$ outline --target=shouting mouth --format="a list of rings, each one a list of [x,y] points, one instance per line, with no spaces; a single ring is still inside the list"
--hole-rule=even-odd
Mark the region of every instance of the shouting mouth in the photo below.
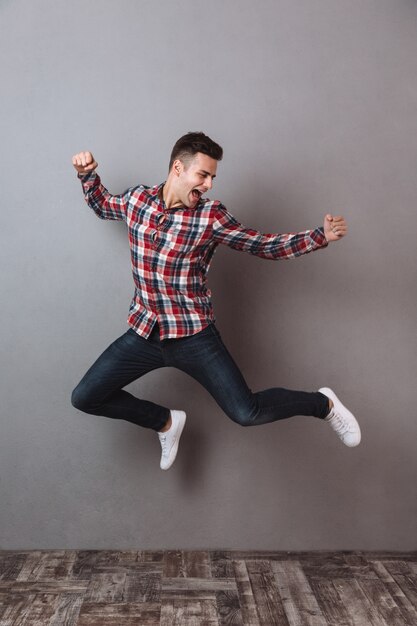
[[[197,189],[193,189],[191,193],[192,197],[194,201],[198,202],[203,194],[204,193]]]

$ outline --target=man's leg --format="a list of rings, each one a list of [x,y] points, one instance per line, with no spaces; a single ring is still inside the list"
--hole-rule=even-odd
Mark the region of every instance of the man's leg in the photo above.
[[[249,389],[239,369],[224,344],[216,327],[212,324],[201,332],[191,337],[180,340],[173,346],[167,346],[167,352],[172,365],[186,372],[197,380],[207,389],[227,415],[234,421],[243,426],[261,425],[297,415],[308,415],[326,419],[330,414],[335,399],[339,402],[338,409],[345,409],[336,396],[330,397],[327,393],[296,391],[280,388],[273,388],[254,393]],[[355,429],[359,428],[352,415],[350,413],[346,418]],[[344,440],[339,429],[338,434]],[[334,427],[335,421],[330,424]]]
[[[207,328],[193,336],[175,341],[175,344],[169,345],[169,340],[164,342],[165,359],[167,363],[188,373],[206,388],[226,414],[234,421],[245,426],[264,424],[297,415],[312,415],[323,418],[329,413],[329,399],[319,392],[311,393],[275,388],[255,393],[249,389],[239,369],[222,341],[219,332],[212,323]]]
[[[130,329],[107,348],[90,368],[72,393],[72,405],[85,413],[126,420],[135,424],[158,431],[164,429],[170,418],[170,412],[168,408],[135,397],[121,388],[152,370],[163,367],[162,355],[158,344],[151,339],[141,338],[134,330]]]
[[[164,366],[157,324],[149,338],[145,339],[130,329],[107,348],[87,372],[72,394],[72,405],[87,413],[126,420],[138,425],[157,431],[162,450],[160,468],[166,470],[172,466],[177,454],[179,442],[186,419],[185,411],[172,410],[148,401],[142,400],[122,390],[124,386],[153,370]]]

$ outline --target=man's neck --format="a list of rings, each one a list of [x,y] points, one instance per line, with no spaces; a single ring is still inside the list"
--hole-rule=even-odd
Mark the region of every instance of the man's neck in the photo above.
[[[162,189],[162,198],[164,202],[167,209],[183,207],[183,203],[179,199],[175,193],[170,177],[169,176]]]

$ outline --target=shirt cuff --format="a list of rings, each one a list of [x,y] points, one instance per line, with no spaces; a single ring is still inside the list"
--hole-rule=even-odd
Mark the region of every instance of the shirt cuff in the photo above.
[[[82,181],[80,182],[86,182],[94,179],[98,175],[95,170],[92,171],[84,174],[80,173],[77,173],[77,177]]]
[[[324,234],[324,229],[323,227],[319,227],[312,231],[311,232],[310,236],[315,245],[314,244],[314,249],[328,246],[328,242]]]

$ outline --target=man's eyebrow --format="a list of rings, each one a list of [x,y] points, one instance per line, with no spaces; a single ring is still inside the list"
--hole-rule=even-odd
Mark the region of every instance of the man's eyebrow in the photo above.
[[[206,175],[212,176],[213,180],[216,176],[217,175],[213,175],[209,172],[202,169],[199,171],[203,173]]]

